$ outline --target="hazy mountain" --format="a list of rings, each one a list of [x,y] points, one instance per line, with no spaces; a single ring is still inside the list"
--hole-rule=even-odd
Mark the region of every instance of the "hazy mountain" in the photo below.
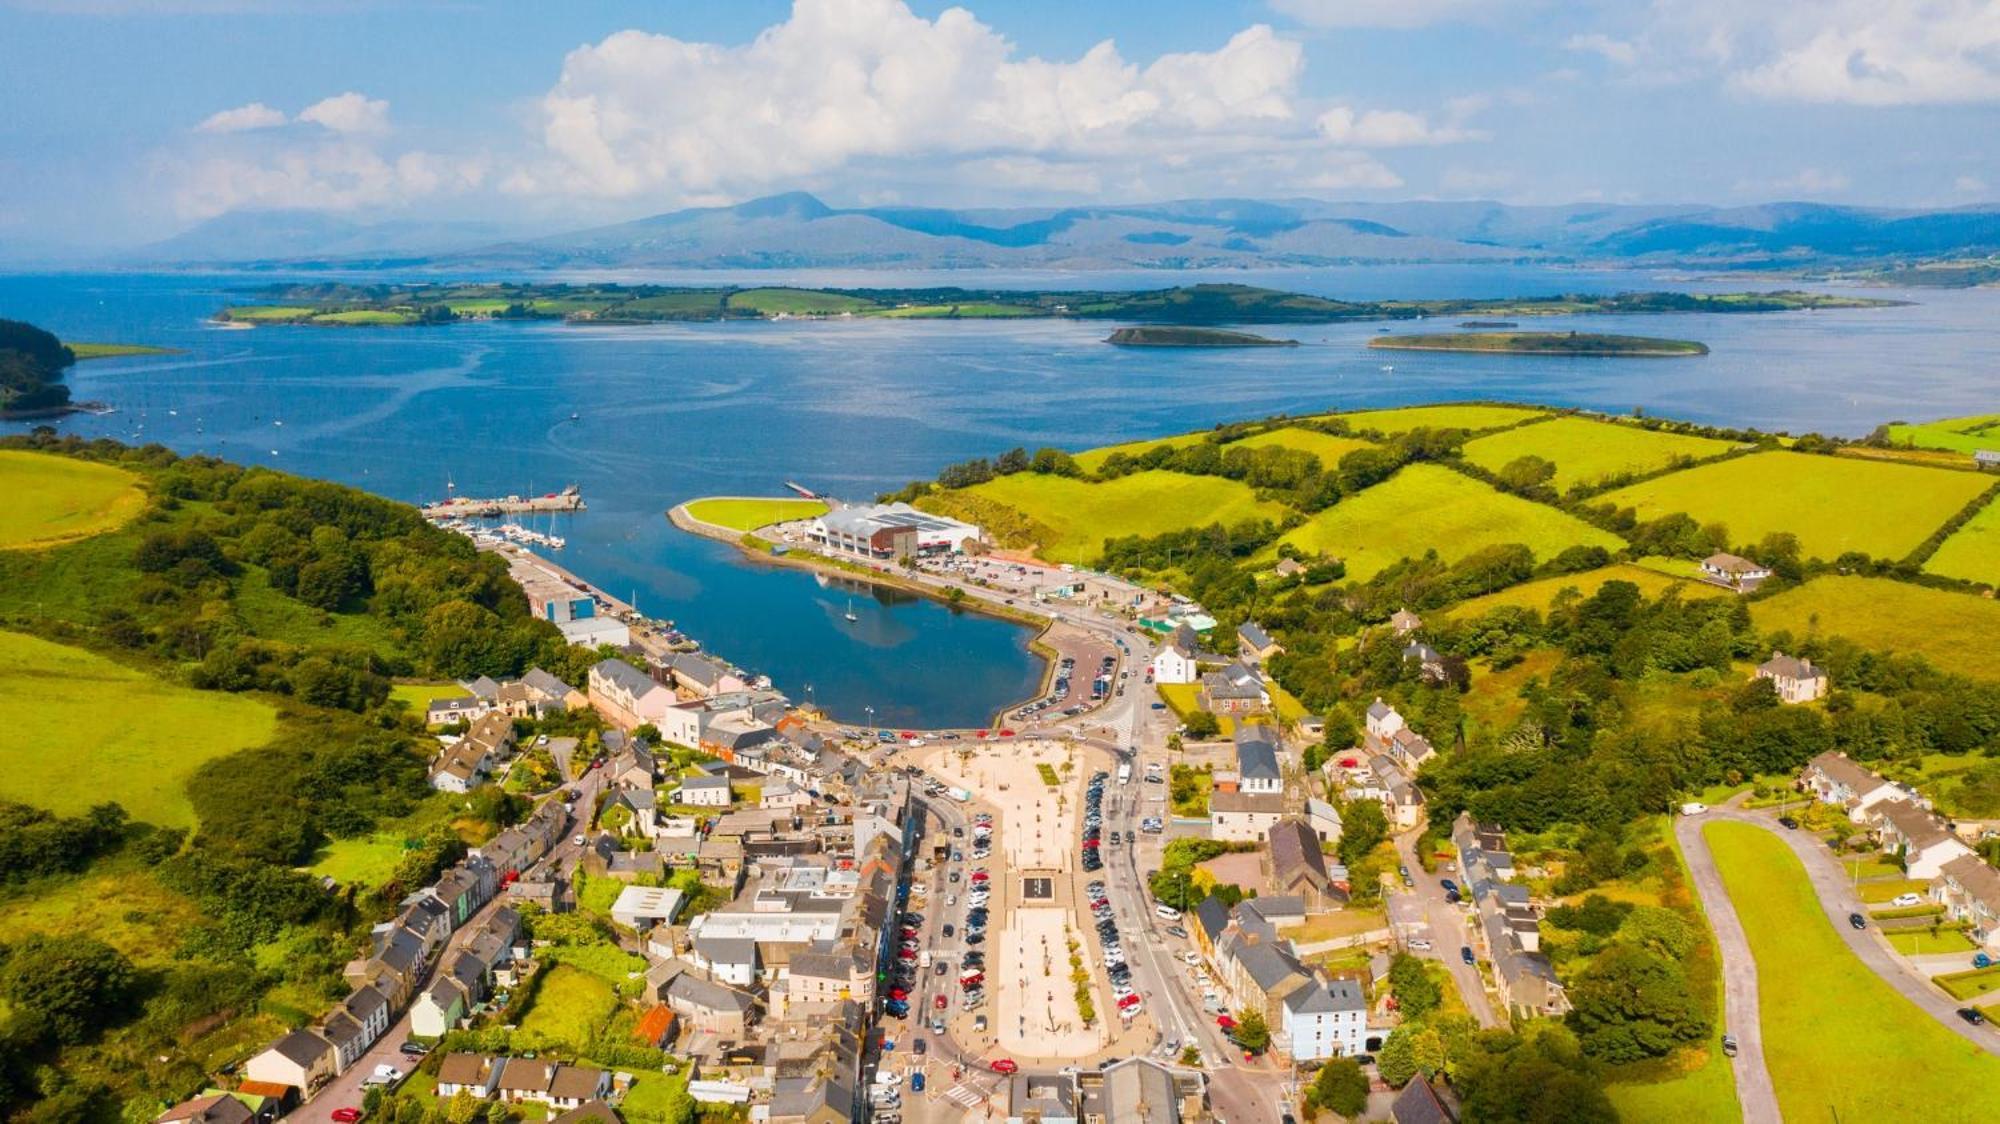
[[[503,242],[479,224],[384,223],[366,226],[322,215],[289,213],[226,216],[141,251],[139,260],[347,265],[398,265],[455,270],[781,268],[1173,268],[1550,260],[1722,266],[1832,264],[1983,254],[2000,248],[2000,206],[1947,210],[1890,210],[1786,202],[1744,207],[1584,204],[1520,207],[1488,202],[1339,203],[1314,200],[1195,199],[1136,205],[1022,208],[831,207],[809,194],[793,192],[731,206],[686,209],[606,226]]]
[[[508,228],[494,223],[399,221],[365,224],[323,213],[303,211],[236,212],[210,219],[176,236],[140,248],[128,256],[144,263],[243,263],[367,257],[408,257],[429,255],[491,244],[513,232]]]

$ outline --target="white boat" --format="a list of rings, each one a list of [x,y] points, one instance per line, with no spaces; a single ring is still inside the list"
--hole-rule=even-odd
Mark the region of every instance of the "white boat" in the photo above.
[[[858,615],[854,612],[852,599],[850,597],[844,617],[848,622],[858,622]]]

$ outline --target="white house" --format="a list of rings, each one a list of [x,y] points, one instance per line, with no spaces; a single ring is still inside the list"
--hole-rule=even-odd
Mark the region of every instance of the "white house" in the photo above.
[[[1901,851],[1908,878],[1924,880],[1936,879],[1950,861],[1974,854],[1966,844],[1948,830],[1939,818],[1906,801],[1888,801],[1876,810],[1875,835],[1885,851]]]
[[[470,1001],[464,985],[447,974],[437,979],[421,992],[411,1004],[408,1011],[412,1035],[430,1038],[439,1037],[452,1029],[465,1017]]]
[[[1716,553],[1703,560],[1700,565],[1705,577],[1711,581],[1737,591],[1747,593],[1755,590],[1773,574],[1769,568],[1748,559],[1730,553]]]
[[[1857,764],[1840,752],[1828,751],[1809,761],[1802,775],[1802,783],[1820,803],[1842,806],[1853,823],[1866,823],[1872,816],[1872,809],[1886,800],[1904,800],[1909,796],[1902,788]]]
[[[1269,727],[1255,725],[1238,727],[1234,736],[1238,765],[1239,784],[1242,792],[1256,794],[1282,794],[1284,785],[1277,754],[1277,732]]]
[[[675,798],[676,803],[695,806],[728,807],[733,802],[728,776],[696,776],[684,778]]]
[[[309,1093],[334,1076],[336,1059],[333,1046],[313,1030],[302,1029],[291,1032],[245,1064],[244,1075],[251,1080],[295,1087]]]
[[[1378,696],[1366,711],[1366,728],[1368,736],[1385,742],[1392,738],[1397,732],[1405,728],[1405,723],[1399,713]]]
[[[670,888],[628,886],[622,889],[611,910],[613,921],[630,928],[643,931],[659,924],[671,924],[681,908],[684,897],[682,891]]]
[[[484,1099],[493,1093],[497,1079],[501,1074],[507,1061],[504,1057],[471,1053],[453,1053],[445,1056],[440,1065],[436,1090],[439,1097],[451,1097],[463,1090],[476,1099]]]
[[[1168,638],[1152,661],[1153,678],[1157,684],[1190,684],[1196,682],[1199,676],[1197,664],[1198,642],[1195,632],[1182,625]]]
[[[1365,1052],[1367,1002],[1356,983],[1346,978],[1328,981],[1317,981],[1288,993],[1282,1001],[1280,1033],[1293,1060],[1298,1062],[1319,1061],[1335,1057],[1359,1055]]]
[[[1284,817],[1284,797],[1275,793],[1217,792],[1210,795],[1210,837],[1224,841],[1262,841],[1273,827]]]
[[[1823,668],[1817,667],[1809,660],[1790,657],[1779,651],[1773,651],[1771,659],[1758,666],[1755,673],[1757,678],[1771,680],[1781,701],[1790,704],[1806,703],[1821,698],[1826,692],[1829,678]]]
[[[2000,873],[1976,855],[1967,855],[1945,862],[1929,889],[1929,898],[1944,907],[1948,919],[1969,925],[1969,935],[1989,953],[2000,952]]]

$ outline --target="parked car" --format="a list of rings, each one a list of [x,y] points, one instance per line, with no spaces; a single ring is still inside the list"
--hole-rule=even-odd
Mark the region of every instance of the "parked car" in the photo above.
[[[1922,896],[1913,892],[1907,892],[1896,896],[1890,904],[1895,907],[1907,907],[1919,905],[1923,900]]]
[[[1780,817],[1778,822],[1785,828],[1796,830],[1799,826],[1799,821],[1791,816],[1787,815]]]
[[[356,1107],[341,1107],[333,1110],[330,1118],[338,1124],[354,1124],[363,1119],[363,1110]]]
[[[1466,965],[1471,966],[1476,965],[1476,958],[1472,949],[1468,946],[1462,946],[1460,952],[1461,959]]]
[[[1958,1016],[1971,1025],[1982,1025],[1987,1021],[1985,1016],[1979,1009],[1972,1007],[1964,1007],[1957,1010]]]
[[[1426,938],[1414,938],[1407,942],[1408,948],[1415,951],[1431,951],[1433,947],[1433,942]]]
[[[1726,1057],[1736,1057],[1739,1050],[1737,1039],[1732,1034],[1724,1034],[1722,1038],[1722,1050]]]

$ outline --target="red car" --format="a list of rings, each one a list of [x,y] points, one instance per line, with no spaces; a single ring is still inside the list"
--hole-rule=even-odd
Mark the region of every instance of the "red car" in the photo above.
[[[361,1109],[353,1107],[342,1107],[334,1110],[331,1114],[331,1119],[339,1124],[354,1124],[362,1119],[363,1114]]]
[[[969,989],[979,985],[983,982],[983,974],[979,973],[975,973],[961,978],[961,984],[962,988]]]
[[[999,736],[1006,738],[1011,738],[1016,736],[1014,729],[1003,729],[999,731]]]
[[[899,952],[899,959],[907,962],[918,960],[918,952],[914,949],[905,949]]]
[[[1223,1014],[1218,1016],[1216,1020],[1218,1027],[1226,1031],[1235,1029],[1237,1025],[1236,1021],[1229,1015]]]
[[[995,1059],[989,1066],[993,1072],[1005,1075],[1011,1075],[1018,1071],[1018,1064],[1011,1059],[1005,1058]]]
[[[948,1008],[948,1002],[947,998],[944,994],[940,994],[935,997],[934,1005],[937,1010],[944,1010]]]
[[[1141,1001],[1140,996],[1133,994],[1123,997],[1117,1001],[1117,1005],[1121,1008],[1129,1008],[1138,1005]]]
[[[890,1000],[903,1001],[908,1000],[908,991],[901,987],[892,989],[889,993]]]

